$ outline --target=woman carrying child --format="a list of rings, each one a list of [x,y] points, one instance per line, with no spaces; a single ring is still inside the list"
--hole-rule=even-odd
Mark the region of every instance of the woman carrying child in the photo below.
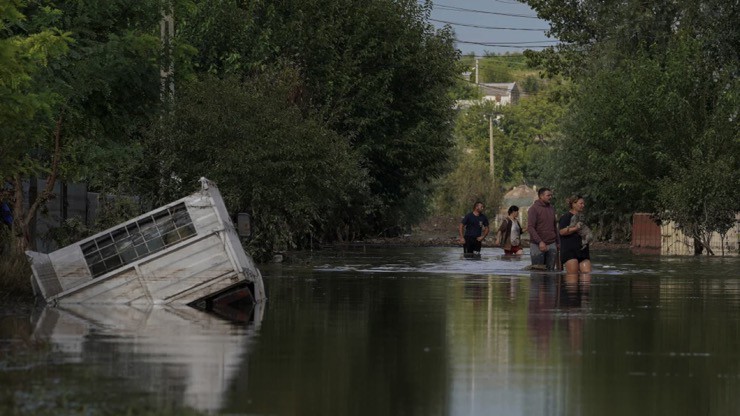
[[[573,216],[581,214],[585,208],[585,201],[583,197],[575,195],[565,199],[570,210],[560,218],[558,227],[561,238],[561,262],[567,274],[590,273],[592,268],[590,257],[588,244],[585,245],[580,232],[586,227],[580,221],[571,226],[571,220]]]

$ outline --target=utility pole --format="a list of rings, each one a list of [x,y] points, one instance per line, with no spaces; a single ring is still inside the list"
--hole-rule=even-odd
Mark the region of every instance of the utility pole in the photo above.
[[[494,153],[493,130],[493,114],[489,114],[489,151],[490,173],[492,180],[494,177]]]
[[[475,81],[476,85],[479,84],[479,60],[476,56],[475,63]]]

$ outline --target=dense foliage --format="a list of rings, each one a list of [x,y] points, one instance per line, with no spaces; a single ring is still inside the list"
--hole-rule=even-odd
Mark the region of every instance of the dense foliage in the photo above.
[[[231,212],[249,212],[253,221],[254,233],[250,242],[251,252],[259,257],[310,243],[309,238],[322,240],[342,226],[345,209],[353,202],[352,198],[366,184],[365,175],[345,138],[328,128],[318,117],[302,114],[299,106],[293,99],[301,86],[293,70],[285,69],[243,80],[235,76],[218,77],[210,76],[181,89],[171,115],[162,124],[148,150],[157,156],[150,167],[152,175],[157,175],[164,161],[177,180],[176,194],[188,193],[201,175],[217,182]],[[162,195],[164,202],[176,196]]]
[[[302,81],[301,88],[295,91],[294,102],[307,114],[315,114],[350,144],[362,168],[368,173],[366,191],[353,197],[357,204],[348,207],[342,222],[351,230],[342,237],[397,230],[399,225],[418,216],[419,205],[411,202],[421,196],[416,192],[444,172],[451,142],[452,100],[448,93],[458,76],[457,53],[452,46],[452,35],[448,30],[436,31],[426,20],[431,6],[408,0],[397,1],[387,0],[359,3],[348,0],[322,0],[274,2],[267,1],[241,2],[223,0],[199,3],[182,21],[180,34],[182,41],[193,45],[201,51],[193,63],[197,71],[247,76],[284,63],[296,69]]]
[[[739,9],[737,2],[678,0],[658,3],[549,0],[529,0],[529,4],[543,17],[551,21],[552,34],[568,44],[539,54],[529,54],[533,61],[544,66],[550,74],[559,72],[573,76],[577,86],[555,157],[559,164],[551,164],[550,176],[559,193],[584,193],[587,197],[591,214],[602,226],[602,235],[622,239],[628,231],[630,214],[640,211],[652,212],[662,219],[676,221],[685,232],[705,242],[711,232],[725,233],[740,209],[740,195],[723,190],[740,183],[740,144],[737,117],[739,87],[738,72],[740,33],[736,25]]]
[[[20,250],[33,241],[30,235],[31,225],[38,211],[48,199],[53,198],[53,187],[57,178],[86,181],[94,188],[117,188],[118,183],[128,183],[123,167],[136,164],[137,153],[129,151],[138,143],[142,129],[156,113],[159,105],[158,70],[159,41],[155,29],[160,17],[160,1],[120,1],[92,4],[73,2],[12,2],[10,8],[2,8],[3,28],[0,46],[7,60],[3,59],[1,72],[9,77],[0,92],[3,159],[1,176],[6,185],[4,196],[13,202],[16,221],[14,234],[20,237],[16,246]],[[36,197],[24,204],[22,180],[36,177],[47,177],[47,187],[39,190]]]
[[[2,199],[13,203],[16,219],[12,236],[28,243],[31,221],[47,199],[54,197],[50,187],[40,190],[33,201],[23,201],[21,180],[38,177],[86,182],[95,190],[139,195],[156,205],[192,191],[196,179],[202,175],[218,181],[232,212],[251,212],[255,234],[250,246],[259,255],[314,243],[401,232],[426,214],[433,186],[440,185],[434,200],[438,209],[462,214],[476,198],[494,206],[502,190],[521,183],[555,187],[558,195],[579,192],[587,195],[590,213],[605,237],[624,238],[631,212],[646,211],[676,222],[702,242],[713,232],[726,232],[740,206],[734,185],[740,182],[738,115],[738,2],[678,0],[660,3],[545,0],[528,1],[551,25],[551,34],[566,43],[526,58],[552,78],[538,80],[519,55],[479,57],[480,82],[516,81],[528,96],[516,106],[496,107],[481,105],[455,113],[454,98],[479,98],[461,74],[474,69],[476,56],[460,56],[454,48],[452,29],[435,30],[428,22],[431,4],[408,0],[382,0],[360,3],[349,0],[168,1],[176,19],[173,49],[164,48],[159,34],[164,2],[116,0],[103,4],[14,0],[0,10],[0,170],[3,182]],[[172,102],[160,92],[160,68],[174,62],[176,87]],[[488,174],[490,119],[494,119],[494,177]]]
[[[84,181],[95,191],[137,194],[153,204],[192,191],[196,177],[207,176],[217,181],[228,197],[229,210],[252,212],[255,235],[252,244],[265,254],[319,240],[355,238],[370,234],[398,232],[422,215],[431,184],[448,166],[453,111],[450,90],[458,78],[458,56],[450,30],[437,31],[427,20],[431,5],[408,0],[384,0],[365,3],[331,0],[274,2],[208,1],[141,1],[117,0],[103,4],[71,2],[15,1],[0,10],[0,52],[4,58],[0,64],[2,156],[3,199],[14,202],[20,250],[32,240],[30,223],[50,197],[56,180]],[[30,203],[23,202],[22,179],[48,177],[49,187],[32,192]],[[174,65],[176,86],[173,96],[160,90],[161,70],[169,70]],[[175,16],[175,38],[160,39],[160,22],[165,15]]]
[[[523,184],[531,186],[547,186],[551,174],[553,161],[552,150],[561,137],[561,124],[572,93],[573,85],[558,78],[546,82],[537,81],[535,91],[519,100],[518,104],[501,106],[491,101],[480,101],[459,111],[455,125],[455,157],[452,171],[439,182],[435,199],[435,208],[438,214],[451,215],[462,215],[475,200],[482,200],[490,207],[497,207],[505,190]],[[490,175],[490,163],[491,137],[493,138],[494,174]],[[520,71],[519,76],[525,79],[532,76],[531,71]],[[511,55],[504,63],[517,56]]]

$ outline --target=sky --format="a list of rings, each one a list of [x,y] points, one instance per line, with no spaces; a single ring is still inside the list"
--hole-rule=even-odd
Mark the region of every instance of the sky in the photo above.
[[[549,27],[547,22],[538,18],[535,11],[525,4],[512,0],[432,0],[433,8],[431,15],[431,23],[437,27],[442,28],[447,22],[455,30],[456,46],[464,54],[473,53],[478,56],[484,56],[486,52],[499,54],[506,53],[517,53],[527,49],[540,50],[544,47],[556,44],[556,40],[545,37],[545,32]]]

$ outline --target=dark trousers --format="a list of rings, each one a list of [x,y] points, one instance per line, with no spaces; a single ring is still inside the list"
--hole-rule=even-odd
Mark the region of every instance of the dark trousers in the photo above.
[[[465,240],[464,247],[464,254],[479,254],[481,250],[482,242],[477,239],[479,237],[471,236],[465,236],[464,239]]]

